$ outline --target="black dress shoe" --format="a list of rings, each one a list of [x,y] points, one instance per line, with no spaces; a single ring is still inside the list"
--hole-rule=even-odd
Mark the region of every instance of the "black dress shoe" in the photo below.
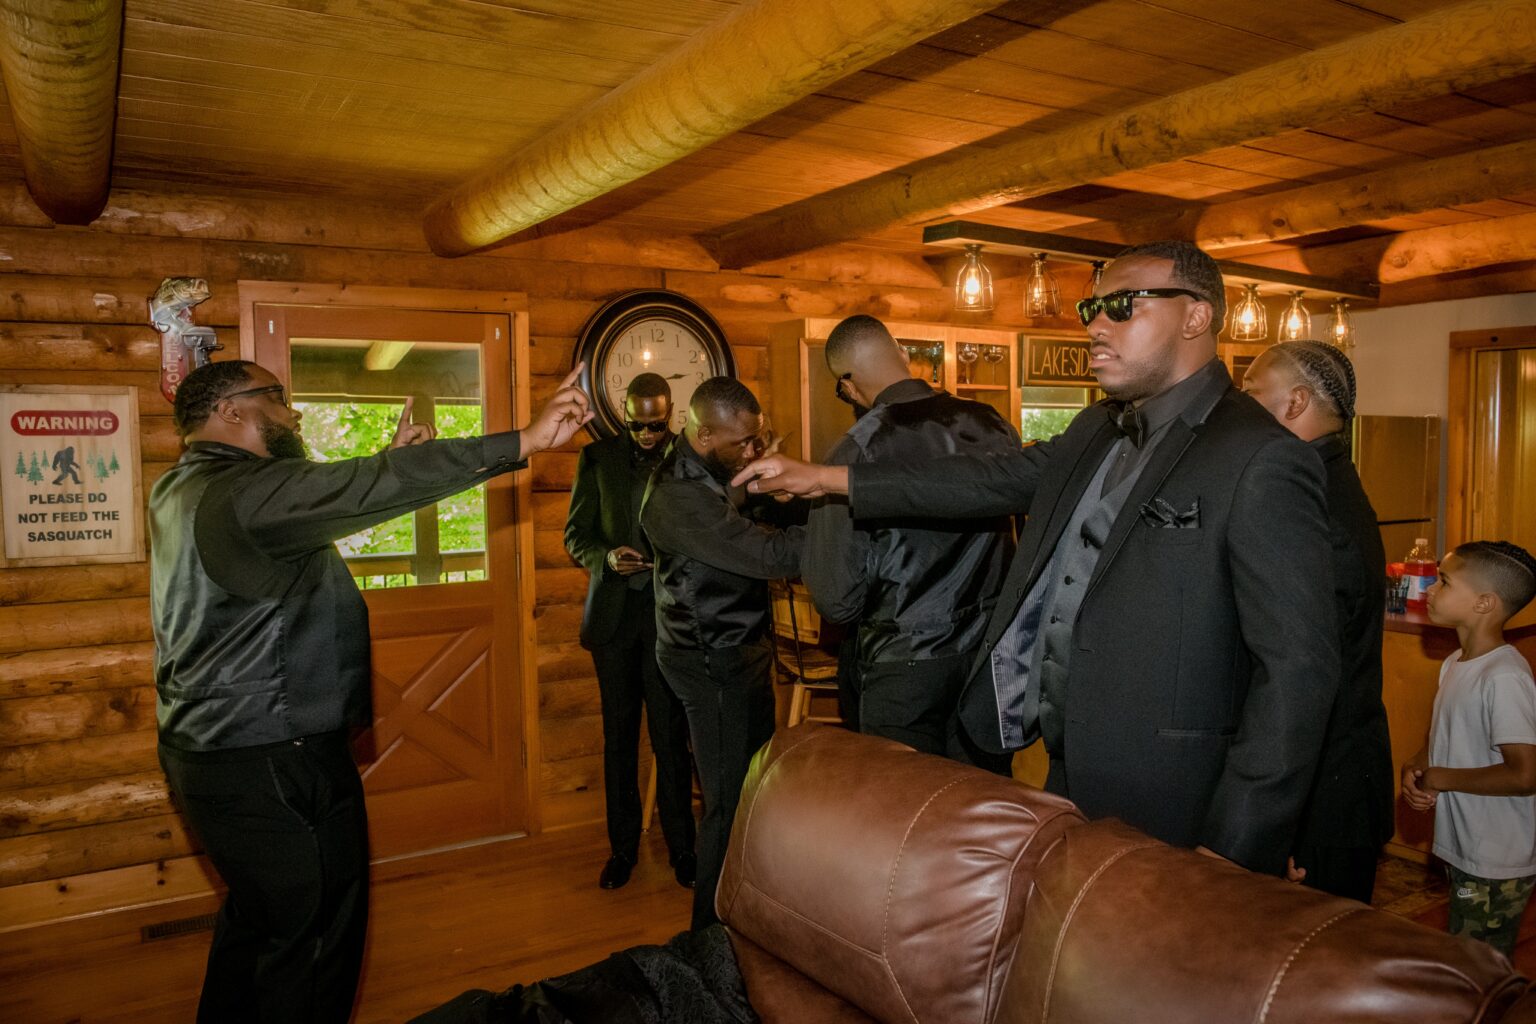
[[[604,889],[615,889],[625,886],[630,879],[634,866],[634,862],[620,855],[614,855],[609,858],[600,874],[599,886]]]
[[[673,857],[671,861],[676,880],[680,886],[691,889],[695,887],[697,869],[696,856],[690,852]]]

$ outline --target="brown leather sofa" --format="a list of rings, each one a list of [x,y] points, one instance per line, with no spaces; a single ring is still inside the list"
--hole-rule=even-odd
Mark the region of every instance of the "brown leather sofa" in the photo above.
[[[909,1024],[1157,1024],[1391,1022],[1536,1022],[1536,992],[1493,950],[1368,908],[1155,841],[1115,821],[1086,822],[1066,800],[886,741],[809,724],[780,734],[758,755],[743,792],[717,897],[754,1008],[767,1024],[902,1022]]]

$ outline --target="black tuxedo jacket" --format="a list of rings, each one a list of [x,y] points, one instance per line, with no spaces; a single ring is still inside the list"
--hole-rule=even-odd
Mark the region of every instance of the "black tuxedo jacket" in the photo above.
[[[1224,370],[1173,423],[1153,453],[1111,529],[1077,616],[1069,669],[1064,749],[1053,752],[1052,784],[1091,817],[1116,817],[1176,845],[1203,845],[1254,870],[1281,872],[1312,780],[1340,671],[1322,464],[1315,453],[1234,388]],[[989,654],[1045,567],[1079,498],[1118,435],[1107,402],[1084,410],[1058,438],[1005,457],[955,458],[909,466],[854,466],[850,496],[855,515],[985,515],[1028,509],[1028,520],[962,700],[960,717],[970,737],[983,747],[1002,747]]]
[[[1377,519],[1343,439],[1334,435],[1312,442],[1327,471],[1327,496],[1334,565],[1335,601],[1341,648],[1341,680],[1329,722],[1313,792],[1302,820],[1298,847],[1379,848],[1394,832],[1395,778],[1386,711],[1382,700],[1385,555]]]
[[[632,442],[625,434],[592,442],[580,451],[564,535],[566,549],[590,574],[579,639],[586,650],[609,642],[615,635],[623,609],[629,579],[607,566],[606,553],[619,546],[632,546],[640,509],[631,498],[633,487]]]

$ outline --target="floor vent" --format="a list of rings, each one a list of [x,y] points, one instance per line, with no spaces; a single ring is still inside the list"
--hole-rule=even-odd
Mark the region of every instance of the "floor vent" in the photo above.
[[[148,942],[193,933],[212,930],[215,926],[217,915],[213,913],[201,915],[149,925],[141,928],[141,942]]]

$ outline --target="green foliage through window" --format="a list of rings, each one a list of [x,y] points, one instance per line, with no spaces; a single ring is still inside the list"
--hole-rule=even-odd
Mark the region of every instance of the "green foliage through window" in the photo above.
[[[486,542],[484,485],[454,495],[437,503],[438,543],[436,552],[417,551],[415,515],[410,513],[342,539],[338,545],[365,589],[415,585],[418,581],[413,570],[416,556],[478,553],[477,569],[445,564],[442,580],[457,581],[486,578],[483,556]],[[313,458],[323,463],[375,454],[389,446],[404,404],[296,400],[293,407],[303,414],[301,430]],[[483,433],[482,411],[478,402],[457,404],[439,401],[433,415],[439,438],[476,437]],[[367,572],[374,563],[381,569],[377,574]],[[418,404],[416,421],[425,422]],[[445,563],[466,560],[445,558]]]
[[[1082,410],[1074,408],[1038,408],[1024,407],[1021,412],[1021,439],[1026,442],[1038,440],[1046,440],[1064,431],[1070,422]]]

